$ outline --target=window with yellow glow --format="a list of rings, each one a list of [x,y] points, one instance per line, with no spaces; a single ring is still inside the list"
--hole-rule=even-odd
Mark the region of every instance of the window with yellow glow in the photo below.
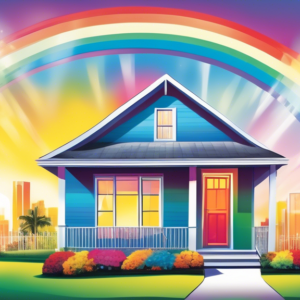
[[[173,120],[173,111],[172,109],[168,110],[159,110],[158,108],[157,113],[157,139],[164,139],[168,140],[168,139],[172,140],[174,138],[173,135],[173,125],[174,127]]]
[[[142,226],[159,226],[159,199],[160,181],[156,179],[147,180],[147,179],[142,181]]]
[[[138,209],[138,177],[125,177],[117,176],[116,179],[116,226],[127,227],[135,227],[139,226]]]
[[[156,178],[150,179],[140,176],[113,176],[105,178],[103,177],[97,179],[97,212],[98,226],[103,227],[111,227],[115,226],[120,227],[136,227],[141,226],[154,227],[160,225],[160,179]]]
[[[113,178],[102,178],[98,180],[98,191],[97,195],[98,199],[98,226],[112,226],[114,225],[113,216],[113,193],[114,195],[113,189],[114,181],[113,183]]]

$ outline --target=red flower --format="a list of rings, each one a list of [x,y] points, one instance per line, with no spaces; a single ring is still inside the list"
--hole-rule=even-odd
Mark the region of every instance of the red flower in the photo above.
[[[75,253],[70,251],[66,251],[68,252],[56,252],[50,255],[46,260],[43,266],[43,274],[61,274],[63,273],[63,269],[62,264],[70,257],[75,255]]]
[[[300,250],[292,250],[289,252],[292,252],[293,260],[293,264],[298,267],[300,268]]]
[[[98,265],[108,266],[115,267],[120,267],[123,262],[126,258],[125,254],[122,251],[118,250],[105,250],[95,249],[91,251],[90,251],[88,255],[88,259],[94,259],[94,263]]]

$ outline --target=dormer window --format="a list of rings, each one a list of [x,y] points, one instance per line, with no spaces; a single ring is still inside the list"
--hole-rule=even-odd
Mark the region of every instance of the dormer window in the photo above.
[[[176,109],[174,108],[156,108],[155,111],[155,126],[154,130],[155,134],[154,139],[156,141],[175,141],[176,139]]]

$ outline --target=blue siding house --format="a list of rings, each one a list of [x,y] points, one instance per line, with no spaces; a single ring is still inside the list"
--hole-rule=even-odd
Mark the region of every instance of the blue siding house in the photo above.
[[[254,220],[254,187],[268,177],[270,181],[269,224],[267,235],[269,250],[275,250],[276,170],[287,163],[287,159],[271,151],[241,130],[217,111],[169,76],[165,75],[123,105],[94,127],[72,141],[37,160],[39,165],[58,176],[59,182],[59,247],[74,248],[156,248],[189,249],[207,251],[219,249],[231,251],[254,250],[257,245],[253,236]]]

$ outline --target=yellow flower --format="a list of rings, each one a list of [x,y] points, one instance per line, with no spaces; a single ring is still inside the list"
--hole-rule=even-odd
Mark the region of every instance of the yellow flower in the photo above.
[[[63,263],[63,273],[66,275],[74,275],[79,274],[85,272],[92,272],[94,269],[95,265],[93,261],[93,259],[88,260],[88,251],[83,251],[76,253],[73,257],[69,257],[67,261]]]
[[[130,255],[127,258],[123,263],[121,267],[121,269],[127,270],[131,270],[139,268],[142,268],[146,259],[152,254],[152,250],[150,249],[146,250],[138,250],[134,252]]]

